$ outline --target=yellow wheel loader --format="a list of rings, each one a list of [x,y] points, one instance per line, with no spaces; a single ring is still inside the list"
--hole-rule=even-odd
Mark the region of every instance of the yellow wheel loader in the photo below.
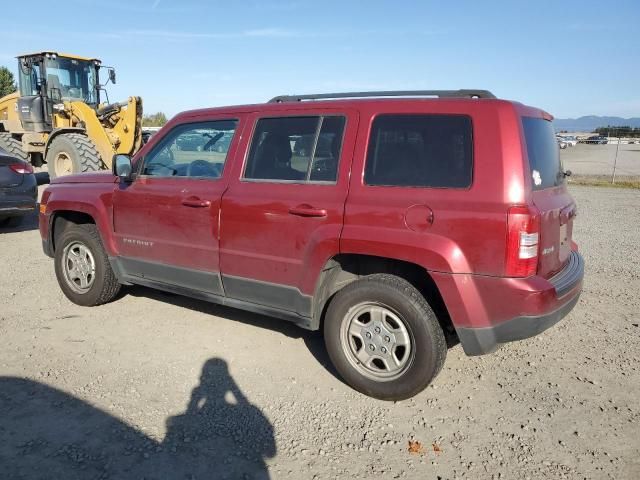
[[[133,154],[142,146],[142,102],[140,97],[130,97],[125,102],[109,104],[104,87],[108,82],[116,83],[115,69],[102,66],[100,60],[53,52],[41,52],[18,56],[19,68],[19,91],[0,99],[0,148],[37,166],[47,163],[51,179],[63,175],[111,168],[113,154]],[[100,85],[100,69],[107,69],[108,79],[104,85]]]

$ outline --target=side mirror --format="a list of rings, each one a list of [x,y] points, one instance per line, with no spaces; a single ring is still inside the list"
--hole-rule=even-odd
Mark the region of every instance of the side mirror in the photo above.
[[[127,182],[132,180],[132,173],[133,171],[131,162],[131,158],[127,155],[119,154],[113,155],[112,166],[112,170],[114,175],[118,177],[122,180]]]
[[[112,84],[116,84],[116,74],[115,69],[111,68],[110,67],[108,71],[109,79]]]

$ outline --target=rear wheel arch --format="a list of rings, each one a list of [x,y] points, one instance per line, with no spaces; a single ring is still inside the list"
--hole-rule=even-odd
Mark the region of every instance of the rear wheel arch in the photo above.
[[[406,280],[419,291],[433,310],[444,333],[449,346],[455,345],[458,341],[452,321],[445,303],[438,287],[427,269],[417,264],[397,259],[359,254],[338,254],[327,261],[321,272],[314,295],[313,308],[312,329],[320,329],[330,303],[335,294],[350,283],[365,276],[377,274],[389,274]]]

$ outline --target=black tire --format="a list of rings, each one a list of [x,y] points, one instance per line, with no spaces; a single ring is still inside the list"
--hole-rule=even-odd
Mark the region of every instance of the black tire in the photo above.
[[[326,314],[324,325],[324,335],[326,347],[333,364],[345,381],[355,389],[369,396],[383,400],[402,400],[412,397],[427,387],[440,371],[445,361],[447,350],[445,337],[433,311],[419,291],[404,279],[388,274],[374,274],[362,278],[351,283],[338,292],[331,301]],[[404,370],[399,372],[397,377],[389,379],[373,378],[360,372],[366,369],[357,361],[360,366],[354,366],[348,346],[342,341],[343,322],[349,322],[350,313],[358,306],[367,303],[375,304],[391,311],[404,322],[412,340],[412,357],[408,359]]]
[[[57,280],[63,292],[73,303],[84,306],[97,306],[111,301],[118,293],[121,287],[110,265],[96,226],[92,224],[72,224],[65,229],[57,242],[54,261]],[[64,263],[68,261],[66,254],[67,248],[78,244],[85,246],[92,255],[95,266],[92,283],[86,291],[80,292],[70,285],[70,281],[66,277]]]
[[[103,168],[104,164],[93,142],[85,135],[78,133],[68,133],[59,135],[53,139],[47,151],[46,158],[49,174],[51,180],[63,175],[97,171]],[[62,158],[68,158],[71,165],[71,171],[66,171],[61,168]]]
[[[22,149],[22,142],[14,137],[10,133],[4,132],[0,132],[0,149],[4,150],[8,153],[28,163],[28,156]]]

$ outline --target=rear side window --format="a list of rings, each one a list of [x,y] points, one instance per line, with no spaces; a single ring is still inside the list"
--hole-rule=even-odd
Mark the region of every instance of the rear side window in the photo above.
[[[374,119],[369,143],[365,171],[365,183],[369,185],[446,188],[465,188],[470,186],[472,179],[473,157],[472,125],[470,117],[461,115],[381,115]]]
[[[304,182],[336,182],[338,165],[345,123],[345,118],[341,116],[314,116],[312,117],[296,117],[266,118],[258,120],[252,141],[244,177],[244,179]]]
[[[522,120],[527,152],[532,178],[532,184],[535,191],[560,185],[564,182],[564,178],[562,166],[560,159],[559,148],[555,136],[555,132],[551,122],[541,118],[527,117],[523,117]]]

